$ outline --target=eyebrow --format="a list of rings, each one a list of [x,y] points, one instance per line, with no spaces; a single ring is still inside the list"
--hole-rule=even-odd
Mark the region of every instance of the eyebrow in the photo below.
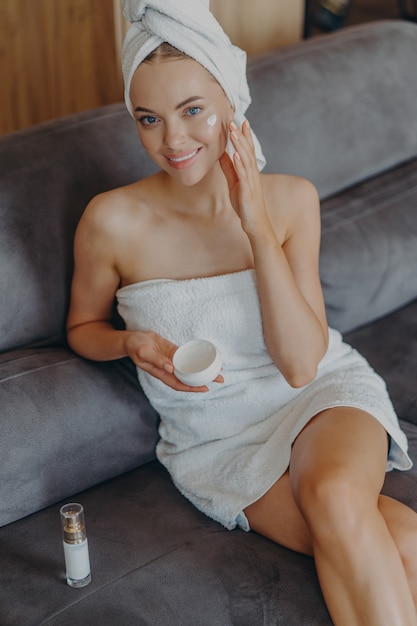
[[[175,108],[177,110],[194,101],[204,99],[200,96],[195,95],[197,96],[192,96],[183,101],[178,104]],[[153,111],[149,109],[142,107],[139,106],[135,108],[135,112],[145,112],[150,113],[154,115],[156,115],[157,114]]]

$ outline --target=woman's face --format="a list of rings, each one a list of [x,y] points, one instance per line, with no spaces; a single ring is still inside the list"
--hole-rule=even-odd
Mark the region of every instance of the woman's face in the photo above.
[[[233,118],[233,108],[216,80],[197,62],[188,58],[142,63],[135,72],[131,85],[131,97],[140,139],[145,149],[156,164],[184,185],[193,185],[203,179],[224,152],[228,135],[228,124]]]

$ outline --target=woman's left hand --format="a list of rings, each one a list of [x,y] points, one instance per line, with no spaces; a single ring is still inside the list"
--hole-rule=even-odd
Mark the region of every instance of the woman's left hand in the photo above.
[[[220,159],[220,164],[227,181],[229,188],[231,202],[234,209],[241,221],[242,227],[248,236],[255,236],[268,227],[268,221],[260,173],[257,164],[254,146],[249,122],[245,120],[240,131],[233,121],[230,125],[230,138],[235,150],[232,161],[226,151]]]

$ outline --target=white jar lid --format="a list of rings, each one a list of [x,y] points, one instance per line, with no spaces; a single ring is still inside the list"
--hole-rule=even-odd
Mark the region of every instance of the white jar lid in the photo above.
[[[173,357],[174,373],[177,378],[185,384],[195,387],[206,385],[213,381],[220,372],[222,365],[222,360],[221,355],[217,347],[212,343],[206,340],[194,340],[180,346],[176,351]]]

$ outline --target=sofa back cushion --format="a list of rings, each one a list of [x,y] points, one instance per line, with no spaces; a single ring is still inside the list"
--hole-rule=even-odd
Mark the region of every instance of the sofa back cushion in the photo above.
[[[277,171],[306,177],[316,185],[322,200],[322,238],[320,267],[329,323],[343,332],[362,326],[417,298],[417,25],[399,20],[370,23],[316,38],[303,44],[253,59],[249,72],[253,101],[248,114],[265,152],[268,171]]]
[[[320,264],[320,272],[326,304],[329,324],[343,332],[347,332],[384,316],[417,298],[417,158],[360,184],[322,202],[322,230]]]
[[[287,173],[306,177],[316,185],[322,198],[332,195],[356,183],[417,156],[417,24],[398,20],[376,22],[342,30],[334,34],[317,37],[300,45],[266,54],[252,60],[249,70],[249,77],[253,102],[247,113],[260,139],[267,159],[267,171]]]
[[[123,105],[114,105],[61,119],[0,138],[0,275],[0,352],[46,340],[60,343],[64,336],[72,268],[72,253],[75,228],[86,205],[93,196],[108,189],[129,183],[154,171],[150,160],[144,156],[133,122]]]

